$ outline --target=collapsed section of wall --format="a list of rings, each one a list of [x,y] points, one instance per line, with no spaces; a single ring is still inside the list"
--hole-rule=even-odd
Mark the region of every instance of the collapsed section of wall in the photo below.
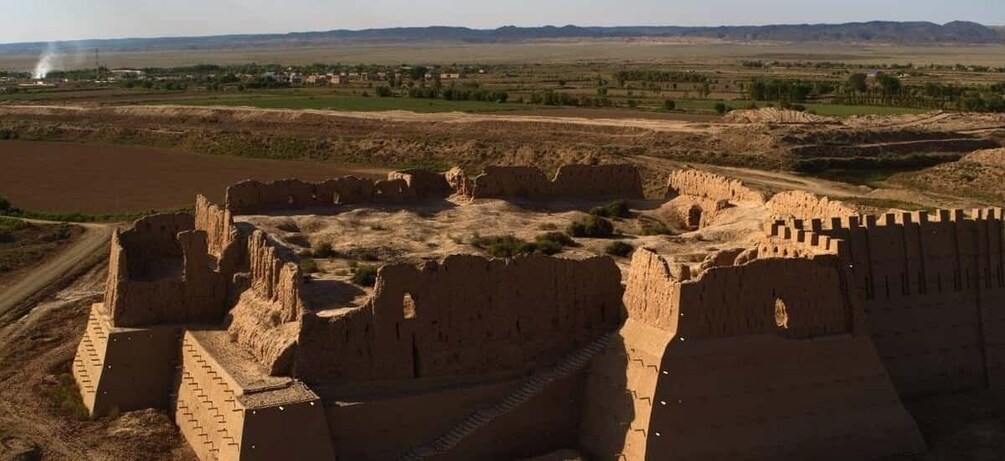
[[[665,195],[671,200],[664,206],[670,214],[669,218],[682,227],[694,230],[711,225],[723,211],[733,207],[749,204],[758,205],[764,204],[764,195],[744,185],[740,181],[731,179],[715,174],[698,170],[676,170],[671,173]]]
[[[303,280],[302,273],[289,255],[282,254],[282,250],[271,242],[263,231],[257,230],[247,239],[247,254],[250,268],[248,289],[241,294],[236,306],[228,314],[228,329],[236,343],[248,351],[273,375],[288,373],[292,363],[303,307],[301,296]]]
[[[474,178],[470,185],[455,173],[451,176],[455,188],[460,187],[470,191],[470,198],[538,198],[561,197],[592,198],[612,197],[630,199],[644,198],[641,176],[636,166],[621,164],[611,165],[567,165],[560,167],[552,180],[548,180],[543,172],[536,167],[518,166],[487,166],[481,175]]]
[[[166,407],[177,360],[177,344],[181,332],[179,327],[131,328],[117,328],[112,326],[110,317],[102,304],[94,304],[91,309],[84,335],[79,345],[74,359],[72,371],[81,393],[83,402],[92,417],[100,417],[118,413],[151,408],[162,408]]]
[[[406,380],[428,377],[464,375],[528,369],[549,362],[615,328],[622,322],[620,272],[612,259],[605,257],[577,261],[540,256],[493,260],[475,256],[450,256],[441,263],[428,262],[419,267],[405,264],[384,266],[378,273],[375,293],[364,307],[323,316],[311,312],[304,315],[295,368],[297,376],[309,383],[357,382],[379,380]]]
[[[700,459],[750,456],[801,459],[821,457],[840,459],[861,457],[874,458],[925,450],[916,426],[901,405],[868,337],[851,336],[855,304],[844,291],[844,279],[839,258],[832,254],[803,259],[750,259],[739,265],[712,268],[693,280],[675,280],[663,258],[644,248],[635,254],[624,301],[630,318],[622,332],[625,348],[611,350],[597,361],[588,392],[587,406],[606,405],[615,419],[584,418],[584,437],[598,436],[595,442],[583,442],[591,455],[602,458],[656,459]],[[624,361],[639,363],[644,369],[628,377],[621,391],[616,370]],[[847,437],[868,443],[846,444]],[[824,437],[820,434],[841,434],[838,438]],[[602,435],[605,427],[615,435]]]

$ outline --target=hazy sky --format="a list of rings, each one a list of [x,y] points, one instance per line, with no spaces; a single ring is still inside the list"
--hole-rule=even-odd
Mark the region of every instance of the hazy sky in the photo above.
[[[596,0],[140,0],[0,0],[0,43],[98,38],[203,35],[438,25],[452,25],[491,29],[504,25],[534,26],[547,25],[720,25],[839,22],[874,20],[925,20],[942,23],[954,20],[968,20],[989,24],[1005,24],[1005,4],[999,0]]]

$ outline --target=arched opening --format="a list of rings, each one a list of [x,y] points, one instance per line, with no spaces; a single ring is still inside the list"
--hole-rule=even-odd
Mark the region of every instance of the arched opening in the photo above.
[[[416,309],[415,302],[413,298],[410,293],[405,293],[403,297],[402,310],[403,308],[403,317],[406,319],[416,319]]]
[[[687,222],[687,226],[691,229],[698,229],[701,227],[703,211],[700,206],[695,205],[691,207],[688,211]]]

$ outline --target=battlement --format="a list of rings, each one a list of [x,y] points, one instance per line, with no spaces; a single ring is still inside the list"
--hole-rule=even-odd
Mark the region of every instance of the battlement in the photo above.
[[[811,219],[825,217],[840,217],[857,215],[858,211],[853,207],[842,202],[825,197],[819,197],[814,194],[802,191],[786,191],[774,195],[766,204],[767,208],[776,216],[791,217],[798,219]]]

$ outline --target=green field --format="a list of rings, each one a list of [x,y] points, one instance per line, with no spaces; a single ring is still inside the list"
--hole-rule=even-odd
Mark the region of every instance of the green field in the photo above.
[[[804,103],[806,109],[820,115],[829,116],[880,115],[918,114],[927,112],[929,110],[922,109],[878,106],[857,106],[845,105]],[[734,109],[742,109],[754,104],[754,101],[746,100],[731,100],[727,101],[717,100],[678,100],[676,101],[677,108],[689,111],[703,111],[714,112],[716,103],[723,103]],[[768,102],[757,102],[757,107],[766,107]]]
[[[158,103],[203,106],[246,106],[270,109],[306,109],[352,111],[379,111],[402,110],[424,113],[445,112],[484,112],[524,110],[534,106],[515,104],[472,101],[450,101],[435,99],[391,98],[327,95],[310,96],[306,95],[263,95],[258,96],[209,98],[189,100],[163,101]]]

